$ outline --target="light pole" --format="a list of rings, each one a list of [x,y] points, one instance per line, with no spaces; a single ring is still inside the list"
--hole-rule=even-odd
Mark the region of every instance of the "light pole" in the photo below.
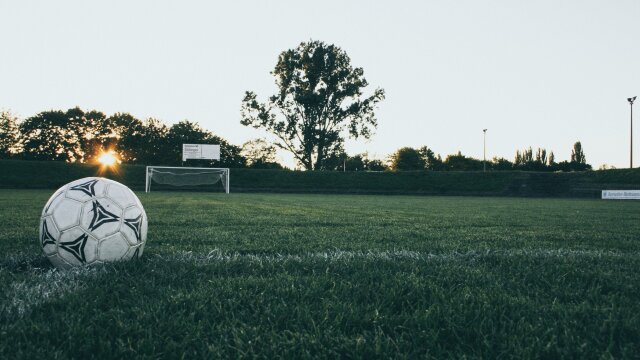
[[[630,104],[630,127],[631,125],[630,132],[630,168],[633,168],[633,104],[636,99],[636,96],[635,96],[631,98],[627,98],[627,99]]]
[[[486,135],[487,129],[483,129],[483,172],[486,172]]]

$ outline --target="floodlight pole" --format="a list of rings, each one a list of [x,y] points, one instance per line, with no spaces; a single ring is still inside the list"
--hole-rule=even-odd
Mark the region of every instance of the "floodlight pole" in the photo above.
[[[486,133],[488,129],[483,129],[483,172],[486,172]]]
[[[630,105],[630,168],[633,168],[633,104],[636,99],[636,96],[627,99]]]

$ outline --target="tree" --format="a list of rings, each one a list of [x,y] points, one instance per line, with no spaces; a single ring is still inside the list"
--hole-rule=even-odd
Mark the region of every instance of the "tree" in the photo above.
[[[547,153],[546,149],[540,148],[538,148],[536,154],[536,158],[535,162],[536,162],[544,167],[545,166],[547,165]]]
[[[282,52],[274,69],[271,73],[276,79],[279,92],[268,98],[266,103],[258,102],[255,92],[247,91],[242,102],[241,113],[241,124],[264,129],[274,134],[279,140],[277,146],[292,153],[296,160],[307,170],[322,169],[324,161],[329,157],[336,155],[344,140],[343,133],[347,132],[353,138],[363,137],[369,139],[377,125],[374,109],[377,103],[384,99],[384,89],[377,88],[372,95],[364,98],[362,90],[369,85],[364,77],[362,68],[353,68],[349,57],[341,48],[318,41],[301,42],[297,48]]]
[[[266,140],[262,138],[258,138],[244,143],[241,148],[241,154],[246,160],[248,166],[252,168],[271,169],[282,169],[283,167],[277,162],[276,155],[276,149],[274,145],[268,144]]]
[[[378,159],[365,159],[365,169],[368,171],[384,171],[388,169],[384,162],[382,160]]]
[[[462,155],[460,151],[456,154],[447,156],[444,162],[444,166],[446,170],[463,171],[477,171],[483,169],[483,162],[484,161]]]
[[[515,167],[526,169],[530,166],[530,164],[534,162],[533,153],[532,147],[528,147],[530,148],[524,150],[521,152],[517,149],[514,163]]]
[[[553,152],[551,151],[549,155],[548,161],[548,165],[552,168],[556,165],[555,158],[555,156]]]
[[[128,114],[114,114],[114,122],[120,124],[130,124],[123,130],[118,147],[120,155],[123,161],[133,163],[153,165],[175,165],[180,162],[173,161],[174,155],[169,147],[168,138],[169,128],[160,120],[153,118],[148,118],[144,121],[141,121]]]
[[[25,120],[20,127],[22,139],[24,157],[28,159],[49,160],[56,160],[86,162],[98,155],[101,149],[113,146],[119,136],[120,129],[107,119],[104,113],[93,110],[86,113],[78,107],[69,109],[65,112],[52,110],[42,112]]]
[[[0,159],[6,159],[20,151],[20,135],[17,117],[8,111],[0,111]]]
[[[586,163],[586,157],[583,150],[580,142],[578,140],[573,146],[571,154],[570,169],[573,171],[582,171],[589,170],[593,167]]]
[[[494,157],[489,165],[490,165],[491,169],[500,171],[505,170],[512,170],[514,166],[514,164],[508,160],[504,158],[500,157]]]
[[[315,170],[332,171],[337,171],[335,170],[343,171],[345,163],[349,156],[344,150],[342,142],[338,142],[331,150],[326,156],[320,168]]]
[[[584,153],[582,149],[581,143],[578,141],[573,146],[573,148],[571,154],[571,158],[570,162],[580,164],[586,164],[586,158]]]
[[[82,161],[84,154],[78,130],[83,120],[83,112],[78,108],[70,109],[65,112],[58,110],[45,111],[27,119],[20,124],[20,131],[22,139],[23,149],[23,155],[26,159],[41,160],[55,160],[72,162],[77,161]]]
[[[443,170],[443,162],[441,157],[438,153],[437,157],[434,152],[426,146],[424,146],[418,149],[425,163],[425,169],[430,170]]]
[[[345,170],[348,171],[362,171],[366,170],[366,165],[364,156],[362,154],[358,154],[356,155],[347,157],[346,161],[345,162]]]
[[[113,127],[111,122],[108,122],[105,113],[93,110],[88,112],[79,114],[78,125],[77,129],[80,140],[80,145],[83,155],[82,161],[91,161],[100,155],[101,150],[110,149],[114,147],[118,136],[118,129]]]
[[[418,170],[424,170],[425,166],[425,162],[423,158],[421,153],[417,150],[413,148],[409,147],[404,147],[397,150],[391,157],[391,169],[395,171]]]
[[[115,134],[114,142],[108,146],[115,149],[121,161],[128,163],[144,163],[142,160],[145,149],[153,145],[148,142],[143,122],[128,113],[115,113],[104,120]]]

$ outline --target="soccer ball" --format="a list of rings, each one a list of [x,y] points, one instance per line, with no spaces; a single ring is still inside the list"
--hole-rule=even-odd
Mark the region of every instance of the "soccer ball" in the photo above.
[[[142,205],[137,197],[128,187],[115,181],[98,177],[88,177],[71,182],[57,190],[46,203],[41,216],[40,225],[40,243],[46,256],[55,267],[63,269],[86,264],[94,264],[138,258],[143,254],[147,233],[147,217]]]

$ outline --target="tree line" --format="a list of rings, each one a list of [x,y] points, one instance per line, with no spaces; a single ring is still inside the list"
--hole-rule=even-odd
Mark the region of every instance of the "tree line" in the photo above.
[[[0,112],[0,156],[4,158],[16,158],[28,160],[48,160],[85,163],[95,161],[102,151],[113,150],[122,162],[136,164],[181,165],[182,143],[221,144],[221,159],[215,166],[234,167],[247,167],[247,158],[241,155],[242,148],[231,144],[224,139],[202,128],[198,123],[185,120],[169,126],[157,119],[151,118],[141,120],[127,113],[116,113],[109,116],[97,110],[85,111],[77,107],[65,111],[59,110],[44,111],[21,121],[7,111]],[[199,161],[204,165],[211,165],[204,161]]]
[[[127,113],[116,113],[109,116],[97,110],[85,111],[77,107],[65,111],[59,110],[43,111],[22,121],[7,111],[0,112],[0,158],[10,158],[30,160],[47,160],[90,163],[104,150],[114,150],[123,163],[154,165],[180,165],[182,160],[182,143],[221,144],[221,161],[190,160],[190,164],[197,166],[216,166],[238,168],[244,167],[282,169],[276,158],[276,146],[263,139],[254,139],[239,146],[231,144],[223,138],[203,128],[196,122],[184,120],[170,126],[157,119],[151,118],[140,120]],[[570,160],[557,162],[554,153],[543,148],[518,150],[513,161],[496,157],[486,162],[458,153],[442,157],[426,146],[420,148],[402,147],[384,160],[370,158],[367,153],[348,156],[340,144],[323,161],[317,170],[334,171],[405,171],[420,170],[443,171],[515,170],[536,171],[582,171],[591,169],[580,142],[576,142],[573,147]]]
[[[432,150],[425,146],[417,149],[409,147],[400,148],[389,157],[389,166],[391,170],[401,171],[412,170],[453,171],[481,171],[486,169],[491,171],[512,170],[535,171],[583,171],[593,169],[586,161],[586,157],[581,144],[578,140],[573,146],[569,160],[557,162],[554,153],[543,148],[539,148],[534,152],[531,147],[523,150],[517,150],[513,161],[498,156],[486,161],[466,156],[460,153],[449,155],[443,160],[441,156],[435,154]]]

